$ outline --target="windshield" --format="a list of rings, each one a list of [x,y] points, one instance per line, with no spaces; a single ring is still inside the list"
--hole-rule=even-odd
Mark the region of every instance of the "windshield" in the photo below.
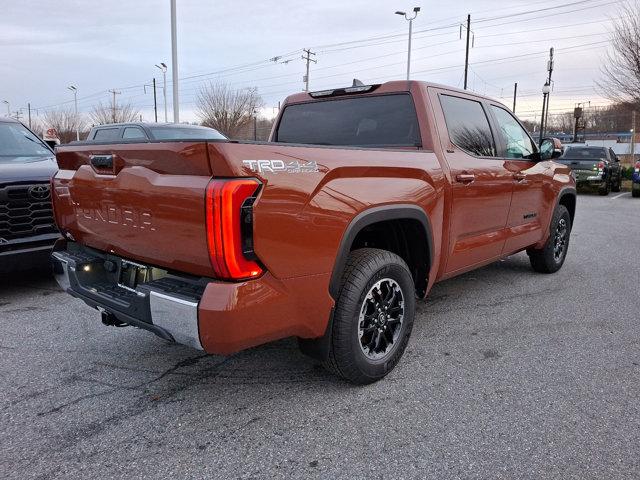
[[[53,153],[45,146],[41,140],[21,124],[13,123],[0,123],[0,163],[5,163],[15,161],[24,161],[23,157],[36,157],[53,156]]]
[[[606,151],[604,148],[596,147],[591,148],[587,147],[567,147],[563,156],[565,157],[578,158],[585,159],[585,160],[606,158]]]
[[[225,139],[227,138],[215,129],[200,127],[155,127],[151,129],[152,136],[157,140],[177,140],[200,139]]]

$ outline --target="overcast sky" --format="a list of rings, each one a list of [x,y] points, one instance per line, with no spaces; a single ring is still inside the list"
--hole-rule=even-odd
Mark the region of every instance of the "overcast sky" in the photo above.
[[[619,0],[539,0],[527,1],[469,0],[416,2],[380,0],[321,1],[265,0],[258,2],[223,0],[178,0],[178,44],[181,120],[197,120],[194,109],[197,92],[205,82],[225,81],[237,88],[257,87],[268,107],[265,113],[290,93],[302,90],[304,67],[301,49],[311,47],[319,63],[311,65],[310,90],[349,85],[355,77],[369,84],[405,77],[408,22],[393,13],[419,5],[422,9],[413,25],[412,78],[462,87],[465,42],[459,39],[460,25],[470,12],[475,40],[470,53],[469,88],[502,100],[511,107],[514,82],[518,82],[518,115],[532,120],[540,107],[549,46],[556,49],[551,113],[589,100],[595,106],[607,103],[594,88]],[[80,111],[89,112],[93,104],[110,102],[109,88],[118,90],[117,102],[129,102],[138,107],[146,120],[152,120],[153,97],[150,89],[142,86],[155,76],[161,87],[163,74],[153,65],[162,61],[171,66],[170,20],[170,0],[104,1],[56,0],[0,0],[0,101],[8,100],[12,111],[26,108],[28,101],[40,116],[47,109],[73,106],[69,85],[77,85]],[[169,115],[171,119],[171,71],[167,72]],[[158,90],[159,118],[163,117],[162,90]],[[0,114],[5,114],[6,104],[0,104]],[[282,56],[279,62],[268,61],[275,56]]]

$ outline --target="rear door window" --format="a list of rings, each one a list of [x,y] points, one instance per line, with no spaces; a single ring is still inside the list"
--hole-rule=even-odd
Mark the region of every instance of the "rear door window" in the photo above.
[[[123,139],[133,140],[134,139],[139,139],[146,140],[147,138],[146,134],[140,128],[136,127],[126,127],[124,130],[123,135]]]
[[[417,117],[413,99],[409,94],[395,94],[350,98],[332,99],[309,103],[289,105],[284,110],[276,134],[276,141],[283,143],[295,143],[323,145],[376,147],[420,147],[421,143]]]
[[[98,129],[94,134],[93,140],[102,141],[115,141],[119,140],[119,134],[120,128],[105,128],[103,129]]]
[[[487,116],[480,102],[450,95],[440,95],[440,100],[443,110],[451,142],[472,155],[483,157],[496,157],[496,150],[495,143]]]

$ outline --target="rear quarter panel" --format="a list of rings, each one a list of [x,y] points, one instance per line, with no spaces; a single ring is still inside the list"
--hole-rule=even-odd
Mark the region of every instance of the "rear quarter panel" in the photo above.
[[[358,214],[374,206],[407,203],[415,204],[424,209],[432,223],[434,246],[440,245],[442,230],[444,175],[434,152],[421,150],[385,150],[332,148],[278,144],[262,144],[258,150],[254,145],[236,144],[210,144],[214,175],[220,170],[229,175],[250,176],[257,178],[264,184],[254,207],[254,228],[255,250],[258,256],[272,274],[281,279],[322,274],[328,277],[332,271],[340,242],[348,224]],[[286,162],[317,163],[317,172],[283,173],[257,173],[245,165],[242,160],[281,160]],[[228,161],[226,165],[216,165],[215,159],[225,157]]]

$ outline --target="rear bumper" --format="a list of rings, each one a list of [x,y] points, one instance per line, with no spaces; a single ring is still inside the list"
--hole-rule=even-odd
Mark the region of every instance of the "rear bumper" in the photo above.
[[[98,255],[94,256],[86,252],[54,251],[52,255],[54,274],[59,285],[68,293],[103,313],[114,317],[121,322],[151,331],[161,337],[171,341],[188,345],[197,349],[203,349],[199,339],[197,309],[199,298],[193,284],[175,279],[145,283],[131,290],[118,286],[116,279],[117,271],[112,276],[102,265],[106,259]]]
[[[228,354],[277,339],[293,336],[304,338],[316,338],[324,334],[333,304],[328,292],[329,274],[302,277],[281,281],[268,274],[254,280],[236,283],[215,281],[211,279],[168,274],[162,278],[137,285],[133,290],[118,285],[121,258],[73,244],[69,247],[57,248],[52,255],[56,280],[65,291],[106,315],[113,316],[121,322],[148,330],[165,339],[190,346],[214,354]],[[105,260],[114,263],[117,269],[112,272],[105,271]]]

